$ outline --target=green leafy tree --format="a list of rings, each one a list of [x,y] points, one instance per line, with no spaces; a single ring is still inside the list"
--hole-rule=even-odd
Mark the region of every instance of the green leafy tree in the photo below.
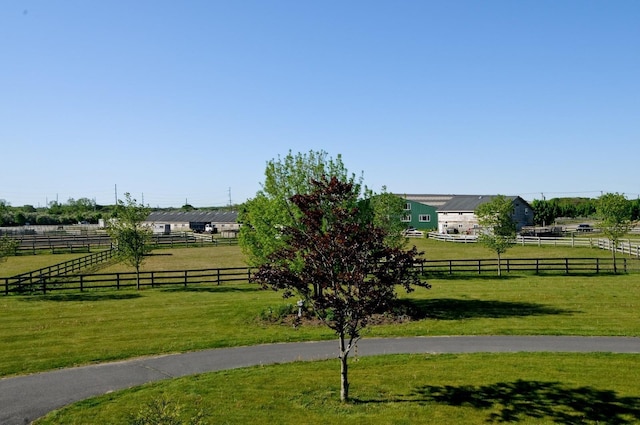
[[[387,310],[396,297],[395,288],[399,285],[409,292],[416,286],[430,287],[427,283],[421,281],[414,265],[419,255],[415,247],[407,251],[389,246],[385,241],[387,230],[374,224],[371,204],[358,199],[359,190],[353,183],[343,181],[335,177],[311,181],[310,192],[292,196],[290,200],[298,209],[300,215],[296,225],[287,225],[280,229],[282,244],[274,251],[270,253],[268,259],[254,276],[254,280],[266,287],[283,292],[285,297],[299,296],[329,328],[337,333],[339,340],[339,356],[341,367],[341,401],[349,401],[348,356],[373,314]]]
[[[6,200],[2,199],[0,199],[0,226],[4,226],[8,224],[12,221],[9,217],[9,204]]]
[[[141,204],[137,203],[136,199],[133,199],[129,193],[125,193],[125,201],[118,200],[117,206],[107,227],[107,231],[116,244],[118,252],[118,256],[126,263],[136,269],[136,287],[140,290],[140,266],[144,263],[145,255],[149,253],[151,249],[148,243],[151,237],[152,231],[151,227],[144,224],[150,213],[150,209]]]
[[[404,235],[405,225],[401,220],[404,214],[405,201],[400,197],[386,191],[386,187],[382,187],[382,193],[371,196],[370,201],[372,209],[374,224],[379,228],[386,229],[385,241],[388,246],[400,248],[404,247],[407,243],[407,239]]]
[[[534,222],[536,225],[543,226],[551,225],[555,221],[556,217],[556,211],[552,203],[548,201],[544,200],[533,200],[531,205],[533,210],[534,216]]]
[[[265,172],[265,181],[255,197],[245,203],[239,214],[239,220],[242,224],[239,236],[239,242],[249,261],[252,266],[259,266],[265,263],[271,254],[283,246],[284,242],[281,237],[281,232],[284,227],[298,226],[301,216],[299,208],[290,200],[295,194],[306,194],[310,192],[312,180],[319,180],[326,176],[335,176],[342,181],[347,181],[353,184],[356,190],[360,191],[362,178],[358,181],[355,175],[349,174],[339,154],[334,160],[324,151],[294,154],[290,151],[286,157],[268,161]]]
[[[19,241],[10,237],[7,235],[3,235],[0,239],[0,262],[4,262],[8,256],[11,256],[16,254],[17,249],[19,245]]]
[[[479,242],[496,253],[498,258],[498,275],[501,276],[501,256],[515,243],[516,231],[516,225],[513,219],[514,207],[512,201],[503,195],[498,195],[489,201],[478,206],[475,211],[479,224],[482,228],[482,232],[478,239]]]
[[[616,255],[617,247],[621,238],[630,231],[634,224],[632,220],[632,206],[623,194],[613,193],[607,193],[598,198],[597,207],[597,213],[601,221],[599,225],[603,233],[609,240],[611,244],[614,267],[614,273],[617,273],[616,260]]]

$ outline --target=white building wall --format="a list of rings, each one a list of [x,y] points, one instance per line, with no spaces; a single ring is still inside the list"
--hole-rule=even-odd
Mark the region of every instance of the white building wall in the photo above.
[[[438,212],[438,233],[445,233],[453,231],[462,234],[474,234],[474,230],[478,225],[477,217],[475,216],[474,212]],[[450,229],[456,229],[454,230],[448,230]]]

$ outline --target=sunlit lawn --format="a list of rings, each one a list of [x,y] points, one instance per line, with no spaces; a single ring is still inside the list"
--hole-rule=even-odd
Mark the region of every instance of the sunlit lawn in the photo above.
[[[178,413],[184,423],[200,414],[205,424],[330,424],[345,423],[362,425],[375,424],[423,424],[446,425],[501,423],[540,424],[634,424],[640,422],[640,401],[638,355],[604,354],[519,353],[511,354],[408,355],[365,357],[351,361],[350,375],[352,402],[345,404],[339,402],[339,367],[338,360],[247,368],[206,374],[160,382],[84,401],[49,415],[37,424],[125,424],[148,407],[166,401],[165,412]]]
[[[297,329],[287,325],[262,322],[259,316],[271,306],[275,310],[285,302],[278,293],[260,290],[252,283],[195,288],[174,288],[116,291],[94,291],[27,296],[0,297],[0,375],[19,374],[73,365],[145,355],[271,342],[327,339],[335,337],[323,326],[303,326]],[[422,319],[399,324],[374,326],[365,331],[365,336],[529,334],[564,335],[615,335],[640,336],[640,281],[637,274],[586,277],[582,276],[508,276],[502,279],[475,277],[460,279],[433,279],[431,290],[420,288],[408,295],[401,294]]]
[[[301,363],[228,371],[158,383],[83,402],[43,423],[122,423],[148,403],[166,397],[187,416],[201,410],[215,419],[204,423],[335,423],[346,419],[349,423],[430,424],[482,423],[515,414],[525,423],[552,423],[566,413],[587,420],[595,415],[589,406],[607,399],[614,408],[626,407],[630,422],[639,421],[637,355],[503,354],[478,354],[449,356],[389,356],[352,361],[352,404],[338,403],[338,374],[336,362]],[[260,290],[252,283],[202,287],[60,293],[46,295],[0,297],[0,376],[28,373],[63,367],[147,355],[272,342],[330,339],[336,337],[322,326],[303,326],[296,329],[286,324],[262,322],[260,313],[288,302],[275,292]],[[428,279],[434,287],[400,295],[405,305],[417,314],[417,320],[369,327],[363,337],[433,335],[609,335],[640,336],[640,280],[635,272],[631,274],[582,276],[507,274],[501,279],[489,274]],[[167,270],[246,266],[245,257],[237,246],[228,247],[159,249],[146,259],[143,270]],[[428,259],[492,258],[492,252],[476,244],[449,244],[421,239],[413,241]],[[592,248],[517,247],[510,249],[506,258],[608,257],[610,253]],[[0,267],[0,275],[6,270],[25,272],[24,256],[12,258]],[[61,263],[63,256],[31,256],[30,268],[46,267],[44,257]],[[120,263],[99,270],[105,272],[132,270]],[[546,415],[545,419],[530,417],[531,405]],[[476,397],[478,393],[487,395],[485,404]],[[579,407],[567,400],[579,397]]]

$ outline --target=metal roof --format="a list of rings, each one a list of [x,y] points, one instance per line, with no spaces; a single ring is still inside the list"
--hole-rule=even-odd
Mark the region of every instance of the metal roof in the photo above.
[[[152,211],[146,221],[153,222],[182,222],[180,223],[203,222],[233,223],[237,222],[238,213],[234,211],[191,211],[187,212],[183,211]]]
[[[405,199],[425,204],[436,208],[437,212],[474,212],[479,205],[490,201],[498,195],[430,195],[426,194],[422,195],[418,194],[414,194],[410,195],[398,195]],[[523,199],[517,196],[505,196],[513,201],[517,199]]]
[[[424,194],[406,194],[404,195],[397,195],[404,199],[420,203],[431,206],[437,208],[445,204],[456,195],[446,195]]]

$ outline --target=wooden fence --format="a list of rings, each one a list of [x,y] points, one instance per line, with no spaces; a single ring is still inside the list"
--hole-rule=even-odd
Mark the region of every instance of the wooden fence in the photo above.
[[[136,272],[128,272],[64,275],[55,276],[51,273],[38,274],[31,272],[20,277],[4,278],[4,295],[43,293],[61,290],[82,291],[92,289],[112,289],[135,288],[137,284]],[[230,282],[250,282],[254,269],[245,267],[237,268],[219,268],[171,271],[140,271],[140,287],[182,286],[217,285]],[[501,260],[501,269],[504,273],[517,272],[581,274],[613,273],[613,259],[593,258],[548,258],[516,259],[510,258]],[[425,260],[415,266],[425,277],[441,275],[497,273],[498,265],[497,259],[462,259],[458,260]],[[627,273],[627,259],[617,259],[616,267],[619,272]]]
[[[24,235],[14,236],[15,239],[19,241],[18,252],[35,254],[39,251],[49,251],[53,253],[60,252],[89,252],[94,248],[102,249],[112,247],[112,240],[107,234],[93,233],[94,234],[76,235],[57,234],[43,235]],[[222,238],[211,235],[196,235],[188,232],[165,235],[155,234],[150,239],[150,244],[154,247],[170,246],[168,247],[185,246],[228,245],[237,245],[237,238]]]
[[[43,268],[6,278],[3,278],[4,282],[4,291],[5,295],[9,294],[11,288],[16,289],[22,288],[26,290],[40,284],[46,285],[46,283],[89,267],[105,262],[112,258],[116,254],[116,250],[112,248],[110,249],[101,251],[82,257],[56,264]]]
[[[46,250],[51,251],[52,253],[65,251],[78,252],[86,251],[90,252],[92,248],[102,249],[111,247],[112,242],[109,236],[105,234],[95,234],[91,235],[22,235],[14,237],[19,243],[17,250],[22,253],[30,252],[35,254],[39,251]]]
[[[44,294],[54,291],[64,290],[71,291],[82,291],[90,289],[114,289],[135,288],[137,284],[137,276],[135,272],[119,272],[113,273],[78,274],[71,276],[65,276],[33,275],[26,279],[18,280],[11,278],[4,278],[4,295],[12,294],[39,293]],[[217,285],[230,282],[249,282],[252,275],[253,269],[245,267],[238,268],[221,268],[169,271],[140,271],[140,287],[160,287],[169,285],[186,287],[196,285]]]
[[[531,272],[538,274],[545,272],[571,274],[587,274],[610,273],[614,272],[614,261],[610,258],[512,258],[501,259],[500,266],[501,272]],[[494,259],[465,259],[443,260],[426,260],[420,264],[423,275],[444,274],[467,274],[498,273],[498,259]],[[627,258],[616,259],[615,268],[619,272],[628,273]]]

